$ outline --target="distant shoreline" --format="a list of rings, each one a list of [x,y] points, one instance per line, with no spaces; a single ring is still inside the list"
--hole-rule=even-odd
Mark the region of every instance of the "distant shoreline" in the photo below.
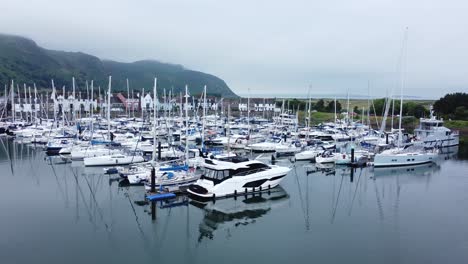
[[[247,93],[236,93],[242,98],[264,98],[269,99],[273,98],[280,99],[305,99],[309,98],[307,94],[259,94],[251,93],[250,95]],[[312,94],[309,96],[313,99],[334,99],[334,98],[342,100],[347,98],[347,94]],[[403,95],[403,100],[420,100],[424,101],[431,100],[436,100],[439,98],[429,98],[417,96],[407,95]],[[349,97],[350,100],[368,100],[369,96],[363,95],[350,94]],[[386,96],[379,96],[371,95],[370,99],[384,98]],[[395,95],[394,98],[399,100],[400,96],[399,95]]]

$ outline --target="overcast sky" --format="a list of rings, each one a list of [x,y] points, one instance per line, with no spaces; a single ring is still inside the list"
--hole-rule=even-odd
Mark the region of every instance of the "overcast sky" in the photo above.
[[[405,27],[409,27],[408,32],[404,93],[409,95],[438,98],[448,92],[468,91],[468,1],[396,0],[358,0],[336,1],[290,0],[286,1],[240,0],[231,1],[213,0],[77,0],[0,0],[0,32],[28,36],[45,48],[70,51],[82,51],[102,58],[128,62],[144,59],[155,59],[166,62],[181,64],[190,69],[211,73],[223,79],[236,93],[246,94],[249,88],[253,94],[306,94],[310,84],[312,94],[345,94],[348,89],[350,94],[366,95],[369,80],[372,95],[382,95],[393,89],[399,94],[397,67],[403,43]]]

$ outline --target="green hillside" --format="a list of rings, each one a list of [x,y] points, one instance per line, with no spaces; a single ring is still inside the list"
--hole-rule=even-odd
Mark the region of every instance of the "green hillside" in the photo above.
[[[113,91],[126,91],[126,78],[129,79],[131,89],[139,90],[143,88],[152,90],[154,77],[158,77],[158,91],[173,89],[175,94],[185,90],[185,84],[189,85],[190,94],[200,94],[206,84],[208,95],[216,95],[228,98],[238,97],[230,89],[222,79],[212,75],[186,69],[180,65],[164,63],[152,60],[147,60],[130,63],[125,63],[100,59],[94,56],[79,52],[69,52],[49,50],[40,47],[32,40],[16,36],[0,34],[0,85],[8,84],[13,80],[17,83],[31,85],[35,83],[40,88],[50,88],[52,78],[57,87],[61,88],[64,84],[67,88],[71,88],[71,78],[75,77],[78,88],[84,90],[86,80],[94,80],[95,86],[107,87],[107,77],[112,74],[112,83]]]

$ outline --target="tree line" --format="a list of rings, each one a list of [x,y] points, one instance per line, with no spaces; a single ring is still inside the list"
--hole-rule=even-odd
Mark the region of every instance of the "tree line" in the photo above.
[[[324,99],[320,99],[316,102],[311,102],[310,110],[314,110],[320,112],[329,112],[331,113],[335,111],[335,104],[334,100],[328,101],[322,100]],[[294,99],[286,101],[285,102],[284,109],[287,110],[288,108],[291,110],[307,111],[308,107],[308,100],[303,100]],[[342,107],[339,101],[337,101],[336,104],[336,109],[337,113],[341,113]],[[281,108],[282,106],[282,101],[277,101],[276,106]]]
[[[468,93],[452,93],[446,95],[438,100],[434,104],[434,110],[437,114],[442,116],[446,118],[461,120],[468,120]]]

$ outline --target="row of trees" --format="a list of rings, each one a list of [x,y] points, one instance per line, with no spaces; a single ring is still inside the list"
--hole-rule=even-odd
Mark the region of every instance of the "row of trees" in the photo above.
[[[417,118],[426,117],[429,115],[429,110],[422,104],[415,102],[409,101],[411,102],[404,102],[402,112],[404,116],[413,116]],[[375,115],[383,116],[385,112],[385,98],[373,100],[373,108],[371,105],[371,109],[370,113],[374,113],[374,109],[375,106]],[[400,100],[395,100],[390,106],[388,114],[391,115],[400,115]]]
[[[438,114],[443,116],[447,118],[462,120],[468,120],[468,94],[464,93],[454,93],[452,94],[448,94],[438,100],[434,104],[434,111]]]
[[[403,103],[403,116],[413,116],[417,118],[425,117],[429,116],[429,111],[423,104],[411,101]],[[320,112],[326,112],[333,113],[335,110],[335,104],[334,100],[326,101],[321,99],[316,102],[312,104],[311,109]],[[373,115],[383,116],[385,111],[385,98],[373,100],[373,106],[371,105],[370,113]],[[289,109],[306,111],[308,101],[306,100],[293,99],[285,102],[285,108],[289,107]],[[400,100],[395,100],[390,106],[389,110],[388,115],[399,115],[400,111]],[[364,110],[364,112],[356,106],[353,108],[353,112],[359,114],[367,114],[367,110]],[[336,103],[336,110],[338,114],[343,110],[342,106],[338,100]],[[281,107],[282,102],[277,102],[277,106]],[[461,110],[468,111],[467,108]]]
[[[311,109],[320,112],[330,112],[330,113],[335,111],[335,104],[334,100],[328,101],[325,102],[322,98],[316,102],[312,102],[311,105]],[[289,107],[289,109],[298,110],[303,110],[301,111],[307,110],[307,106],[308,102],[307,100],[303,100],[293,99],[286,102],[285,103],[285,109]],[[339,101],[337,101],[336,104],[336,109],[337,113],[341,112],[342,108],[342,107]],[[282,102],[277,102],[277,107],[281,107]]]

